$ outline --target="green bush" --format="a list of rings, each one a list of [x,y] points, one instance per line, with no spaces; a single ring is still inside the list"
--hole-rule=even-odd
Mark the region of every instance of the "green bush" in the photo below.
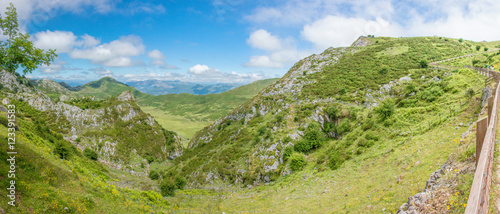
[[[162,196],[174,196],[175,194],[176,185],[171,181],[167,179],[164,179],[160,186],[160,191]]]
[[[376,143],[372,140],[370,140],[362,139],[358,141],[358,147],[368,148],[374,145]]]
[[[94,151],[88,148],[85,148],[84,151],[84,156],[92,160],[97,160],[98,156],[98,154]]]
[[[343,120],[338,126],[336,129],[337,130],[337,134],[339,135],[343,135],[351,131],[351,126],[348,120]]]
[[[288,160],[288,159],[292,154],[294,152],[294,148],[290,146],[286,147],[285,147],[283,151],[283,158],[285,161]]]
[[[423,60],[422,59],[419,63],[421,68],[427,68],[428,66],[428,65],[427,61]]]
[[[481,46],[477,45],[476,48],[476,49],[478,52],[481,48]]]
[[[63,141],[56,141],[54,146],[53,153],[57,155],[59,158],[68,160],[71,156],[72,154],[71,149],[69,145]]]
[[[267,130],[268,129],[264,126],[262,126],[257,130],[259,131],[257,131],[259,136],[261,136],[265,134]]]
[[[294,171],[298,171],[302,169],[306,164],[306,162],[304,154],[298,153],[293,153],[290,157],[290,161],[289,166],[290,164],[290,169]]]
[[[294,146],[295,151],[300,152],[307,152],[313,149],[318,148],[323,140],[323,135],[320,130],[319,132],[319,126],[314,123],[309,124],[309,125],[305,131],[303,139],[297,142]]]
[[[395,104],[393,100],[391,99],[385,99],[379,107],[375,108],[375,112],[379,115],[379,117],[382,121],[392,116],[392,115],[395,111]]]
[[[149,164],[150,164],[154,161],[154,157],[152,156],[147,156],[146,159],[148,163]]]
[[[184,177],[180,175],[176,175],[174,179],[174,183],[177,189],[182,189],[186,186],[187,182],[185,178]]]
[[[328,159],[328,166],[333,170],[340,168],[340,167],[344,161],[348,158],[346,154],[343,152],[338,150],[334,150],[330,152]]]
[[[432,102],[434,101],[441,96],[444,92],[440,86],[436,85],[431,87],[426,89],[427,90],[422,91],[421,95],[420,95],[422,99],[428,102]]]
[[[154,170],[150,170],[149,174],[149,178],[153,180],[157,180],[159,178],[159,174],[158,172]]]
[[[277,123],[281,123],[283,120],[283,115],[279,114],[276,116],[276,119]]]
[[[488,51],[489,50],[486,46],[484,49],[484,51]]]
[[[368,140],[378,141],[379,140],[379,136],[375,135],[372,133],[368,133],[365,135],[365,139]]]
[[[329,107],[328,106],[327,112],[328,116],[333,120],[337,120],[341,115],[342,110],[342,106],[339,104],[335,104]]]

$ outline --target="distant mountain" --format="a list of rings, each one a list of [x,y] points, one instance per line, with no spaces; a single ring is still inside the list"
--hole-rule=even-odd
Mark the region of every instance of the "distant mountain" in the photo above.
[[[221,93],[243,85],[244,84],[230,83],[204,84],[187,82],[175,81],[149,80],[143,81],[135,81],[127,82],[126,84],[134,87],[142,92],[154,95],[175,94],[187,93],[190,94],[201,95]]]
[[[125,91],[130,91],[136,99],[138,104],[142,110],[155,117],[159,124],[166,128],[177,132],[182,136],[189,139],[195,132],[206,126],[256,95],[261,90],[266,87],[277,79],[269,79],[256,81],[250,84],[242,86],[216,94],[195,95],[186,93],[178,94],[153,95],[142,92],[134,87],[116,80],[110,77],[105,77],[98,80],[90,82],[84,85],[76,87],[72,87],[64,82],[56,82],[50,79],[36,80],[35,85],[37,88],[54,100],[59,99],[63,101],[79,98],[92,96],[100,100],[104,100],[120,94]],[[171,85],[191,87],[189,90],[199,93],[203,91],[220,91],[225,87],[232,87],[239,84],[222,84],[204,85],[191,83],[170,81],[176,83]],[[164,81],[150,81],[158,84]]]

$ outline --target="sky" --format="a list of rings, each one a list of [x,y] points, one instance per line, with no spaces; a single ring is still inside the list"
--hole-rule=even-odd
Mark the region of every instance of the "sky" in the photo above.
[[[29,33],[35,46],[44,49],[56,49],[58,56],[50,66],[43,65],[27,77],[34,78],[49,78],[68,81],[75,80],[91,81],[108,76],[124,82],[152,79],[163,80],[176,80],[203,83],[248,83],[256,80],[283,76],[294,63],[307,56],[320,53],[329,47],[349,46],[361,35],[401,37],[416,36],[441,36],[478,41],[489,41],[500,40],[500,1],[494,0],[392,0],[277,0],[273,1],[255,0],[152,0],[148,1],[126,0],[17,0],[12,2],[17,9],[21,31]],[[2,16],[12,0],[0,0],[0,12]]]

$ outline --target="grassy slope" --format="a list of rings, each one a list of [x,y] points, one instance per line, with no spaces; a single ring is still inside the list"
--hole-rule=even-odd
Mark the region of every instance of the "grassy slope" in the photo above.
[[[380,212],[384,209],[388,212],[395,213],[401,204],[407,201],[407,197],[423,191],[429,175],[445,162],[450,155],[459,155],[467,158],[471,157],[475,150],[475,142],[470,141],[465,151],[459,141],[462,133],[466,131],[469,124],[475,121],[473,115],[477,108],[478,100],[480,93],[468,101],[460,94],[447,94],[440,98],[436,103],[444,103],[443,108],[436,108],[423,115],[426,121],[431,122],[431,129],[426,122],[409,126],[403,129],[416,131],[414,135],[406,135],[402,132],[396,136],[383,138],[368,151],[345,162],[339,170],[318,170],[321,166],[315,162],[324,148],[306,156],[308,163],[304,170],[296,172],[263,186],[257,186],[250,190],[235,187],[223,188],[219,190],[219,195],[200,195],[194,196],[179,192],[176,197],[168,199],[183,211],[222,211],[228,213],[237,212],[280,213],[288,213],[298,211],[308,213],[373,213]],[[460,77],[456,79],[457,84],[468,84],[476,91],[481,91],[485,78],[471,71],[462,70]],[[410,109],[399,109],[394,117],[407,117]],[[459,196],[449,196],[465,201],[468,194],[466,187],[464,192],[459,192]],[[463,206],[456,205],[451,208],[458,213],[463,212]],[[453,116],[449,117],[449,106],[453,112]],[[339,142],[329,141],[330,146]],[[198,207],[197,203],[206,204]],[[459,123],[466,124],[460,128]]]
[[[284,178],[279,176],[272,187],[257,187],[249,192],[228,190],[223,197],[225,201],[218,202],[212,206],[226,211],[261,211],[286,212],[294,210],[314,212],[328,211],[360,213],[372,208],[372,212],[378,212],[385,208],[390,211],[396,210],[410,195],[423,190],[425,183],[431,172],[436,170],[456,148],[456,143],[465,128],[454,129],[460,122],[466,123],[473,122],[470,118],[476,110],[485,78],[472,71],[464,70],[449,72],[426,69],[415,69],[422,56],[429,61],[449,58],[475,52],[472,41],[461,42],[451,39],[439,41],[437,37],[425,38],[385,39],[391,43],[379,44],[382,48],[374,47],[362,48],[369,51],[368,56],[382,51],[386,57],[375,61],[392,63],[391,54],[401,55],[406,48],[386,49],[402,43],[410,43],[408,50],[415,50],[416,46],[431,47],[435,48],[420,50],[429,53],[413,52],[414,56],[405,56],[391,75],[379,76],[375,74],[381,64],[369,64],[369,68],[354,76],[332,66],[324,73],[318,73],[312,76],[324,80],[332,74],[340,75],[333,79],[345,79],[341,82],[356,83],[360,76],[375,82],[362,86],[368,88],[377,88],[378,81],[394,80],[411,73],[412,82],[394,87],[391,93],[398,104],[397,112],[385,123],[376,122],[375,126],[367,131],[379,135],[380,139],[372,148],[363,148],[359,146],[366,132],[360,127],[371,121],[372,109],[361,109],[355,121],[350,121],[352,131],[341,140],[331,140],[312,153],[306,153],[308,164],[305,170],[296,172]],[[252,145],[261,145],[265,147],[284,136],[279,132],[275,133],[266,141],[253,141],[260,126],[267,127],[275,125],[274,111],[264,117],[256,117],[245,126],[239,121],[225,122],[210,135],[213,140],[194,149],[178,160],[180,165],[177,169],[189,176],[195,170],[203,172],[218,170],[221,176],[231,182],[235,179],[233,173],[247,162],[235,161],[227,162],[227,157],[246,157],[253,153]],[[331,149],[340,149],[352,156],[337,170],[325,169],[323,154],[329,155]],[[309,97],[313,96],[324,97],[328,94],[315,89],[338,89],[339,84],[326,84],[306,90],[305,95]],[[311,111],[297,106],[295,115],[308,116]],[[406,91],[409,85],[414,85],[416,94],[412,97]],[[464,90],[465,86],[475,92],[473,98],[468,98]],[[186,196],[180,195],[177,201],[183,205]],[[434,76],[442,80],[436,84],[429,80]],[[341,100],[351,100],[342,96],[333,95]],[[232,137],[236,131],[241,132],[240,136]],[[198,175],[197,179],[205,180],[203,176]],[[351,55],[347,60],[356,61]],[[355,85],[347,85],[350,90]],[[231,140],[227,141],[227,136],[231,136]],[[256,103],[246,103],[250,106]],[[189,211],[191,205],[186,205]],[[393,53],[385,54],[389,50]],[[285,111],[285,118],[289,112]]]
[[[128,86],[109,77],[105,77],[99,80],[91,82],[79,87],[81,89],[75,92],[67,90],[67,94],[74,97],[93,96],[99,99],[107,99],[128,90],[136,97],[138,103],[143,111],[152,115],[163,128],[175,131],[185,138],[191,138],[194,133],[227,113],[234,108],[240,105],[257,94],[261,90],[277,79],[272,79],[260,80],[222,93],[205,95],[179,94],[172,94],[155,96],[143,93],[131,86]],[[58,97],[59,94],[50,93],[51,97]],[[51,92],[47,89],[41,89],[45,92]]]
[[[248,85],[243,86],[218,94],[201,95],[181,94],[174,94],[155,96],[150,95],[138,97],[137,102],[145,112],[150,114],[166,129],[178,131],[180,135],[186,138],[191,138],[194,133],[217,119],[223,116],[236,107],[242,104],[254,96],[277,79],[267,79],[254,82]]]
[[[3,193],[0,197],[0,202],[5,205],[1,207],[8,213],[63,213],[65,207],[69,208],[68,213],[140,213],[170,209],[166,201],[162,199],[161,194],[149,190],[156,184],[148,179],[134,177],[122,171],[111,169],[98,162],[90,160],[82,155],[82,151],[73,154],[69,160],[63,160],[53,154],[54,144],[45,138],[55,132],[43,132],[44,137],[36,130],[35,121],[42,119],[47,122],[51,119],[43,118],[45,114],[39,113],[38,116],[28,117],[16,116],[16,123],[19,127],[19,131],[16,131],[16,150],[19,154],[16,158],[16,189],[18,193],[16,207],[7,206],[8,197]],[[7,173],[9,166],[6,161],[0,161],[0,183],[6,187],[8,182]],[[0,150],[7,151],[7,128],[0,124]],[[18,106],[16,112],[34,111]],[[0,158],[7,160],[7,154],[2,151]],[[54,130],[53,124],[48,122],[50,130]]]

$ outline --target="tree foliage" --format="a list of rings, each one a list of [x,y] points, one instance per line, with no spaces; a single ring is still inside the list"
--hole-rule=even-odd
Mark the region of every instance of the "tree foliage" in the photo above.
[[[23,73],[30,73],[42,64],[50,65],[57,55],[54,50],[50,49],[47,51],[34,47],[33,43],[30,40],[30,35],[27,33],[20,33],[16,9],[11,2],[10,6],[6,8],[5,17],[0,17],[0,27],[5,35],[8,37],[6,41],[0,41],[0,69],[13,73],[20,67],[24,68]]]

